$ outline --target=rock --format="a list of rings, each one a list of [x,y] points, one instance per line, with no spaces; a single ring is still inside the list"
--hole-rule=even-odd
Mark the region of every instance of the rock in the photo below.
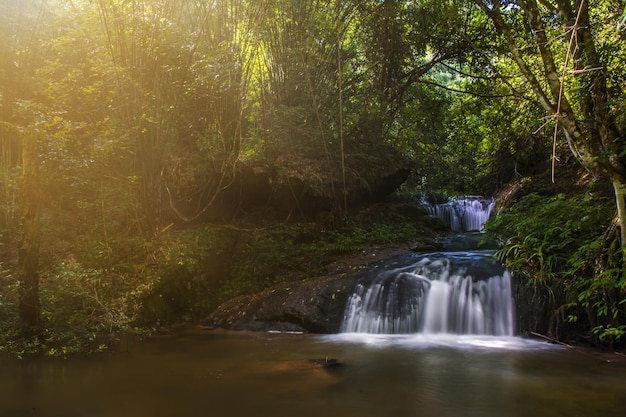
[[[308,360],[282,361],[272,361],[258,362],[249,366],[248,371],[253,373],[270,376],[275,375],[287,376],[292,383],[297,381],[298,387],[301,388],[306,387],[307,392],[313,392],[320,389],[325,389],[338,383],[342,380],[345,374],[346,367],[344,363],[336,359],[310,359]]]
[[[355,259],[353,264],[339,266],[337,271],[326,276],[297,281],[291,281],[279,283],[257,294],[237,297],[223,304],[214,311],[203,323],[209,327],[236,330],[294,332],[311,333],[335,333],[339,332],[347,302],[357,284],[374,273],[381,258],[385,259],[392,254],[404,253],[401,251],[381,251],[377,253],[364,252],[359,259]]]
[[[205,323],[210,326],[226,328],[236,330],[329,333],[337,333],[342,322],[345,305],[360,276],[355,274],[351,276],[330,276],[299,281],[279,283],[257,294],[238,297],[225,303],[209,316]]]
[[[308,362],[315,365],[316,366],[328,369],[340,368],[345,366],[345,363],[344,363],[337,359],[331,358],[322,358],[318,359],[309,359]]]

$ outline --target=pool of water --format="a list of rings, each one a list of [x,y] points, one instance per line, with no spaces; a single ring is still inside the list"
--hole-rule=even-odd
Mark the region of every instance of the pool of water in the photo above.
[[[92,357],[66,360],[0,360],[0,416],[99,417],[287,416],[291,417],[378,416],[479,417],[550,416],[606,416],[623,415],[626,392],[626,362],[621,356],[573,349],[517,338],[399,335],[340,334],[332,336],[214,331],[195,329],[169,336],[139,342],[125,342],[109,353]],[[337,359],[343,366],[321,367],[309,359]]]

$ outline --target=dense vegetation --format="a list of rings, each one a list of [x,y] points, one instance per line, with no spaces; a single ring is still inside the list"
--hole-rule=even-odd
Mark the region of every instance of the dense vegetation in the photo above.
[[[5,350],[63,355],[71,351],[105,348],[104,336],[120,331],[146,331],[157,325],[201,317],[226,298],[268,286],[289,271],[312,276],[332,257],[364,246],[411,241],[428,230],[408,216],[387,210],[377,216],[362,207],[387,195],[390,185],[404,181],[403,195],[425,192],[495,194],[502,190],[518,190],[489,230],[503,240],[502,260],[526,275],[547,315],[555,319],[550,332],[590,333],[613,343],[625,332],[624,229],[626,172],[624,166],[626,43],[622,1],[356,0],[189,0],[0,0],[0,285],[0,346]]]

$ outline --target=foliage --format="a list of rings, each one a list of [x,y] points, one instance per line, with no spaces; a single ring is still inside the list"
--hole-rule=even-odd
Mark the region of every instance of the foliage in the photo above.
[[[560,333],[556,326],[567,326],[567,322],[573,323],[581,321],[581,315],[586,318],[588,332],[592,331],[608,341],[619,339],[623,332],[623,323],[626,318],[626,287],[620,269],[620,254],[617,236],[605,234],[607,230],[614,232],[611,201],[595,192],[588,191],[582,194],[545,196],[534,193],[526,195],[486,225],[488,235],[503,239],[497,256],[511,268],[526,277],[526,284],[534,290],[533,294],[544,308],[550,310],[554,320],[552,332]]]
[[[168,325],[178,321],[186,321],[200,318],[215,308],[220,300],[221,289],[229,280],[229,269],[233,261],[233,255],[241,237],[239,232],[225,228],[207,226],[174,232],[163,236],[157,251],[153,256],[155,264],[150,266],[150,273],[154,278],[152,287],[141,295],[141,307],[136,323],[148,327]]]
[[[228,298],[261,290],[281,280],[306,278],[326,273],[329,264],[339,257],[358,254],[363,248],[391,245],[404,245],[416,238],[418,232],[410,217],[404,217],[401,211],[387,210],[383,213],[369,210],[355,215],[351,223],[335,228],[313,223],[289,223],[262,229],[244,229],[215,226],[202,226],[171,231],[160,236],[159,241],[148,245],[140,240],[131,246],[128,239],[110,240],[108,246],[85,247],[79,252],[73,247],[73,258],[67,254],[68,247],[59,243],[54,253],[60,256],[58,261],[42,275],[41,290],[42,316],[41,332],[33,336],[21,335],[15,311],[17,284],[10,267],[3,271],[0,303],[1,349],[21,357],[37,354],[60,357],[106,349],[117,333],[148,331],[156,327],[200,319]]]
[[[0,321],[2,328],[2,336],[0,340],[0,350],[22,357],[36,354],[54,357],[67,357],[78,353],[99,352],[107,348],[115,334],[121,331],[133,331],[132,322],[137,318],[139,294],[147,289],[148,284],[136,284],[132,279],[114,270],[110,271],[85,268],[75,261],[62,263],[45,275],[41,283],[41,295],[42,313],[40,329],[35,335],[22,333],[14,310],[17,300],[18,285],[9,271],[4,271],[0,278],[5,289],[2,294],[0,305]]]
[[[258,291],[282,279],[304,278],[324,274],[328,264],[338,257],[357,253],[361,248],[392,244],[405,244],[415,238],[417,234],[415,227],[406,220],[393,222],[369,219],[367,226],[358,222],[351,222],[338,228],[326,228],[313,223],[296,223],[266,230],[255,231],[243,239],[241,249],[234,254],[229,279],[225,285],[222,296],[228,298],[240,294]]]
[[[623,75],[623,55],[609,52],[616,49],[623,49],[626,45],[615,29],[614,23],[623,9],[623,5],[605,1],[589,2],[560,1],[555,3],[531,1],[503,3],[479,0],[472,1],[486,18],[508,50],[505,56],[513,62],[521,77],[529,87],[528,91],[554,122],[554,144],[558,141],[560,132],[575,158],[593,175],[610,181],[614,188],[617,217],[620,224],[626,224],[626,166],[624,136],[624,127],[617,116],[624,95],[622,85],[614,81]],[[620,229],[622,245],[626,245],[626,227]],[[626,268],[626,246],[622,250],[622,265]]]
[[[200,316],[225,298],[266,287],[288,272],[300,276],[320,272],[334,256],[352,253],[363,246],[409,242],[426,229],[419,223],[387,217],[365,220],[346,201],[346,186],[357,184],[366,190],[374,180],[406,166],[412,170],[412,188],[433,192],[490,194],[511,180],[544,172],[550,157],[554,118],[542,108],[489,14],[498,5],[504,19],[531,70],[541,75],[541,58],[524,10],[516,2],[446,1],[235,0],[206,2],[171,0],[71,0],[25,1],[0,0],[0,111],[0,261],[3,265],[0,313],[4,345],[22,338],[14,312],[19,288],[15,274],[19,230],[20,180],[25,132],[37,132],[40,152],[42,333],[13,351],[78,351],[101,332],[124,331],[139,323],[147,327]],[[620,261],[613,258],[609,243],[562,213],[573,208],[584,209],[584,202],[566,198],[535,201],[546,206],[541,217],[521,218],[518,229],[505,216],[500,227],[514,237],[505,256],[510,263],[536,271],[537,284],[557,299],[564,293],[585,294],[581,299],[569,295],[561,302],[593,310],[588,318],[599,332],[615,338],[621,329],[621,299],[605,297],[612,283],[620,287]],[[623,85],[624,69],[623,2],[592,1],[588,13],[602,70],[566,72],[565,90],[575,112],[608,109],[618,130],[626,126]],[[267,168],[267,172],[292,174],[319,195],[333,199],[333,225],[322,220],[260,227],[233,223],[248,214],[237,186],[237,170],[242,160]],[[539,3],[556,64],[563,65],[567,56],[563,18]],[[607,105],[593,105],[586,93],[602,83],[590,82],[600,72],[606,77]],[[199,225],[223,200],[231,200],[233,211],[211,217],[219,224]],[[587,267],[599,252],[606,258],[600,269]],[[608,149],[623,145],[617,139],[592,149]],[[593,118],[580,119],[586,133],[593,130]]]

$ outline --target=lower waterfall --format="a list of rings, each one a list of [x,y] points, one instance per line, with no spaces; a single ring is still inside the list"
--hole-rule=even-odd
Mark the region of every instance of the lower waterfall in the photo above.
[[[341,329],[342,333],[407,334],[414,333],[437,334],[454,334],[514,336],[514,310],[510,273],[496,261],[491,252],[440,252],[421,255],[413,255],[393,262],[390,269],[384,269],[376,274],[369,280],[358,285],[347,304]]]

